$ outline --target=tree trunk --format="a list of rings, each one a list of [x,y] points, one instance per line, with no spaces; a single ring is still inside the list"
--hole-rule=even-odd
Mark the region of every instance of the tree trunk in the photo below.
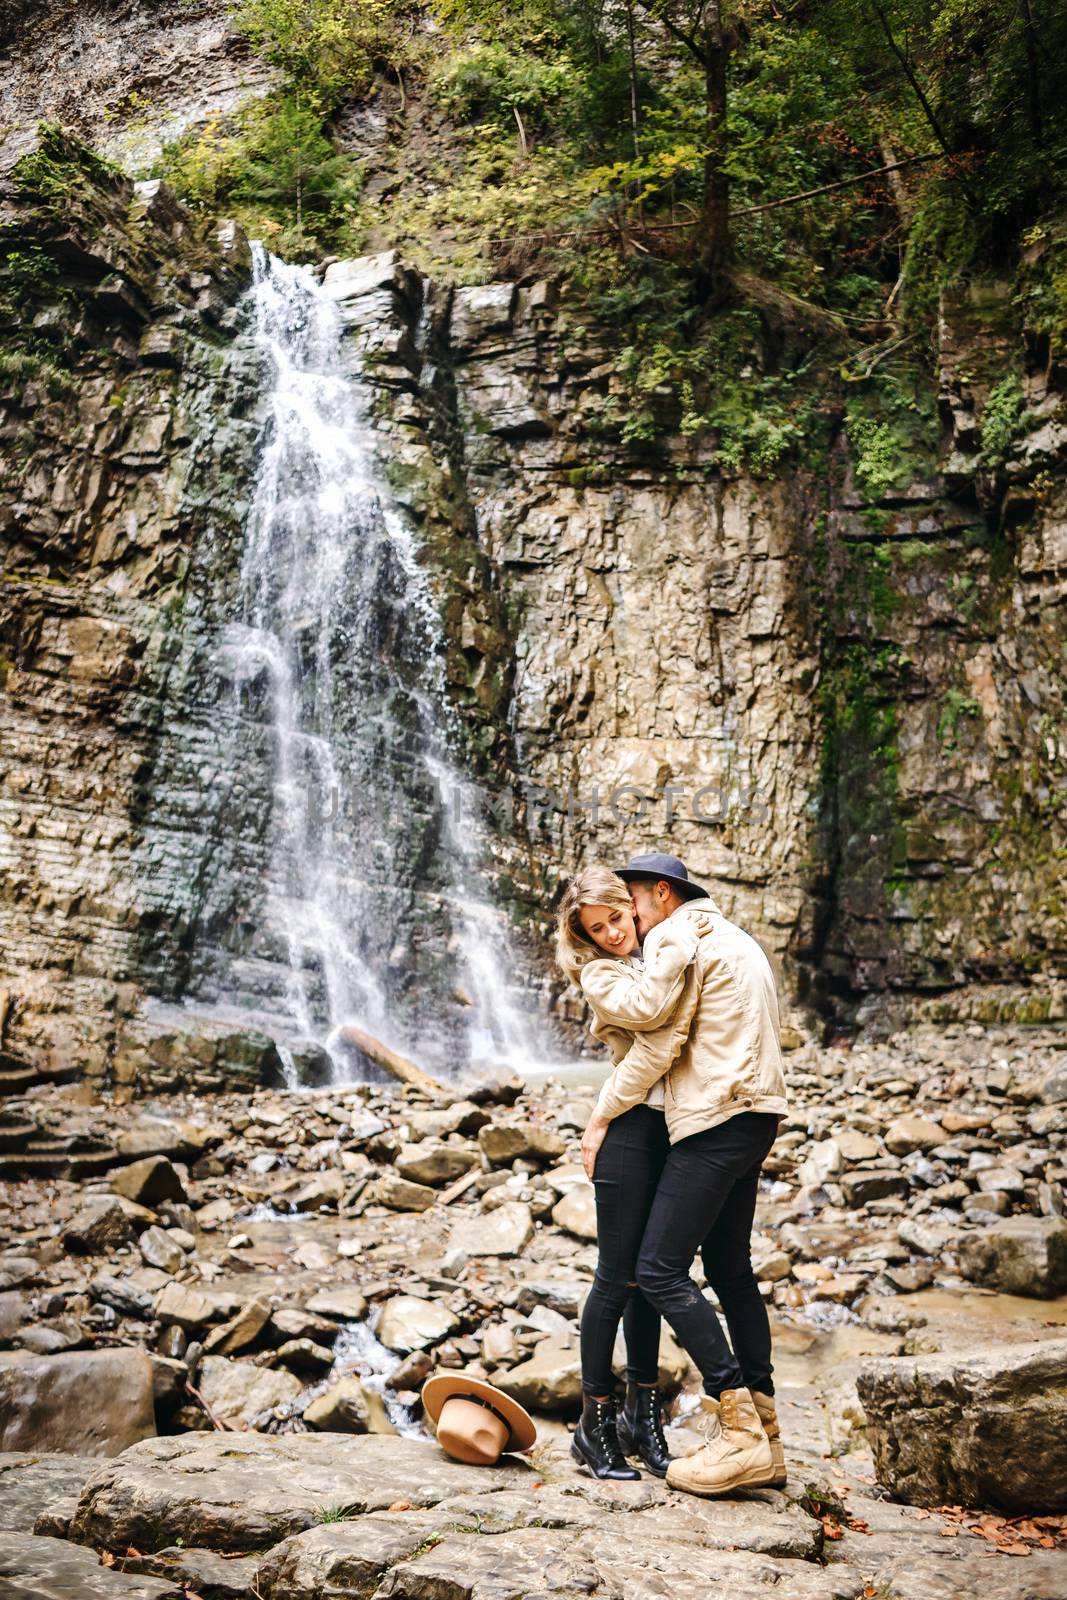
[[[339,1028],[340,1037],[398,1081],[415,1086],[431,1095],[437,1095],[445,1092],[442,1084],[427,1074],[414,1063],[356,1025],[349,1024]]]
[[[726,169],[728,149],[727,122],[727,68],[729,48],[723,23],[721,0],[708,0],[703,37],[706,98],[706,153],[704,165],[704,199],[698,264],[708,292],[715,299],[724,292],[726,274],[731,254],[729,202],[729,181]]]

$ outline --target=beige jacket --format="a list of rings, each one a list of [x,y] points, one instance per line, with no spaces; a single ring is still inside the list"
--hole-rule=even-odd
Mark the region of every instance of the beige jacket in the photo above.
[[[644,971],[612,958],[595,958],[581,967],[580,984],[595,1013],[594,1035],[611,1044],[617,1064],[601,1091],[597,1110],[612,1119],[643,1100],[651,1083],[666,1073],[664,1111],[672,1143],[748,1110],[785,1115],[786,1101],[779,1037],[779,1016],[774,979],[767,957],[754,939],[725,918],[711,899],[689,902],[648,933],[643,949]],[[711,935],[699,939],[693,927],[692,913],[703,913],[712,920]],[[635,1038],[624,1056],[619,1057],[619,1029],[631,1030]]]

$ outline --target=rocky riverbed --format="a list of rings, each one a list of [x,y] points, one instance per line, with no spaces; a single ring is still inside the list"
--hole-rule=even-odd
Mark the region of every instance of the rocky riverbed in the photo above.
[[[18,1596],[397,1597],[424,1600],[504,1600],[513,1596],[695,1596],[723,1581],[737,1594],[916,1600],[1062,1600],[1067,1593],[1067,1032],[969,1027],[922,1030],[850,1049],[802,1045],[788,1054],[792,1110],[767,1167],[754,1251],[774,1322],[789,1486],[713,1504],[675,1494],[653,1479],[610,1487],[579,1475],[566,1448],[579,1397],[577,1317],[595,1266],[593,1203],[577,1151],[593,1088],[580,1082],[498,1080],[466,1085],[437,1100],[386,1084],[106,1103],[77,1085],[33,1081],[8,1060],[0,1128],[0,1592]],[[466,1367],[506,1389],[536,1413],[540,1438],[531,1456],[485,1472],[448,1461],[423,1429],[418,1389],[434,1367]],[[665,1334],[661,1375],[672,1396],[672,1446],[689,1448],[697,1382],[685,1357]]]

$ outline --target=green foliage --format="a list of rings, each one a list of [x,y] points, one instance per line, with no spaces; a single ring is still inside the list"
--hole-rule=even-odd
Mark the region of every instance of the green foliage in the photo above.
[[[875,502],[892,496],[934,466],[937,443],[937,422],[932,378],[921,367],[900,365],[896,370],[883,367],[875,377],[854,386],[846,405],[846,425],[857,483],[866,498]]]
[[[326,136],[318,113],[295,98],[279,95],[252,105],[231,125],[212,123],[166,149],[157,170],[187,202],[215,213],[229,210],[255,235],[264,237],[275,248],[289,254],[309,254],[339,242],[356,222],[361,173],[350,158],[335,151]]]
[[[401,8],[387,0],[240,0],[235,12],[235,24],[264,58],[280,69],[290,85],[323,114],[328,114],[342,101],[368,91],[376,63],[400,64],[405,57],[398,25]]]
[[[1024,398],[1021,380],[1011,372],[998,382],[989,393],[982,415],[981,433],[982,455],[985,464],[991,466],[1001,464],[1007,458],[1023,424]]]
[[[958,746],[960,732],[964,721],[976,719],[981,716],[981,707],[977,699],[952,689],[946,696],[941,706],[937,726],[937,734],[942,750],[947,753],[955,750]]]

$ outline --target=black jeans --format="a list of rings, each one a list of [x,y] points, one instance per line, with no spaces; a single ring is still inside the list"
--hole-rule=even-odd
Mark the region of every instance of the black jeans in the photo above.
[[[629,1381],[655,1383],[658,1377],[660,1317],[637,1288],[637,1261],[646,1225],[669,1148],[664,1113],[641,1103],[613,1120],[598,1153],[594,1175],[598,1241],[598,1267],[582,1314],[581,1349],[583,1391],[600,1397],[614,1392],[613,1351],[621,1317],[623,1325],[627,1360],[626,1370]]]
[[[760,1170],[778,1131],[778,1118],[774,1114],[746,1112],[672,1145],[658,1186],[637,1264],[637,1282],[646,1299],[665,1317],[701,1373],[707,1394],[716,1399],[723,1390],[743,1387],[773,1395],[769,1321],[751,1265],[750,1242]],[[733,1347],[732,1352],[714,1311],[689,1274],[697,1250],[702,1256],[705,1274],[723,1309]]]

